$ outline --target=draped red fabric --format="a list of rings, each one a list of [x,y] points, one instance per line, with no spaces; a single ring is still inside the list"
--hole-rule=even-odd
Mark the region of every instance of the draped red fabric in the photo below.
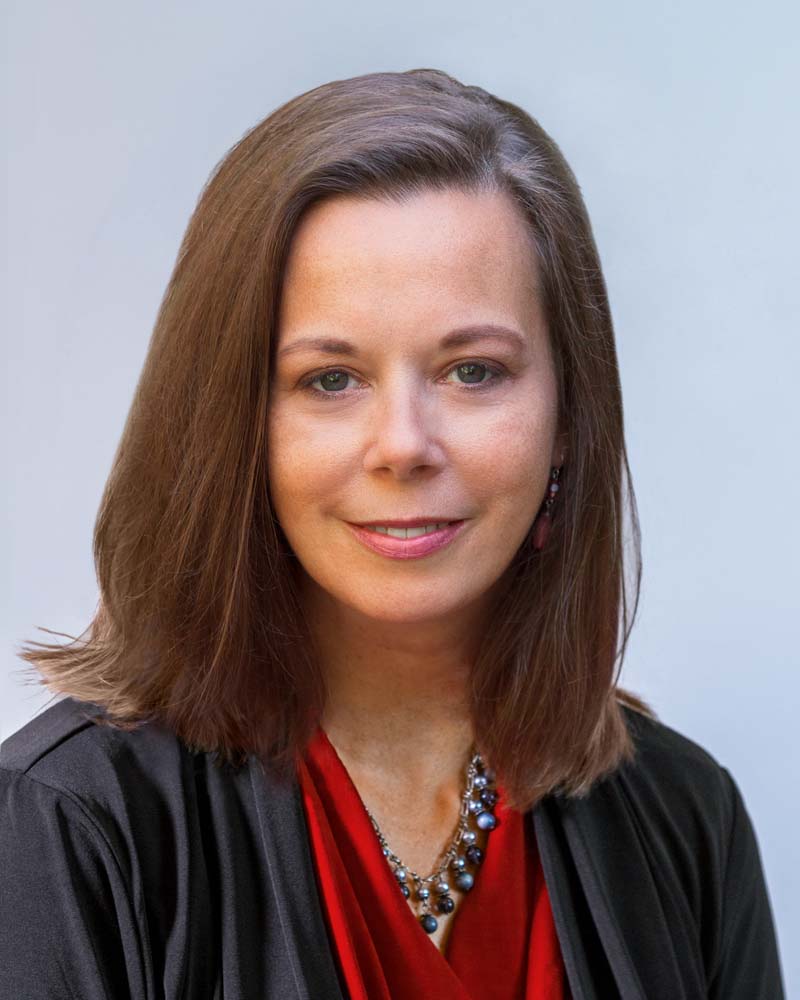
[[[521,812],[505,808],[503,786],[497,785],[499,797],[494,810],[499,825],[489,834],[484,859],[475,873],[474,887],[458,902],[444,953],[430,940],[401,893],[355,785],[322,728],[318,727],[299,768],[301,792],[325,917],[341,979],[352,1000],[419,1000],[419,996],[458,1000],[571,1000],[532,825]]]

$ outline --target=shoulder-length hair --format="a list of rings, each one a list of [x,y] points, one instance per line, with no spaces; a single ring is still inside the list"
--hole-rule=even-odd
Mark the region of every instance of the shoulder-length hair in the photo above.
[[[296,559],[273,513],[267,471],[267,420],[279,298],[290,239],[305,209],[328,196],[347,193],[402,200],[427,189],[507,192],[526,219],[537,258],[540,288],[557,370],[560,424],[567,430],[567,456],[548,543],[541,552],[523,543],[504,576],[505,586],[472,669],[470,695],[477,744],[503,780],[512,806],[529,809],[550,790],[578,797],[635,752],[621,704],[655,717],[647,703],[616,684],[639,599],[641,556],[639,524],[624,441],[621,391],[611,315],[596,245],[578,184],[558,147],[533,118],[518,106],[434,69],[374,73],[328,83],[288,101],[243,136],[215,168],[192,215],[159,311],[143,367],[98,511],[92,542],[100,595],[93,621],[68,644],[29,642],[18,654],[48,689],[103,707],[100,723],[132,730],[151,720],[168,725],[193,751],[213,751],[216,761],[239,766],[251,753],[288,778],[313,732],[324,705],[325,683],[298,595]],[[632,528],[633,581],[629,580],[623,534],[623,478]]]

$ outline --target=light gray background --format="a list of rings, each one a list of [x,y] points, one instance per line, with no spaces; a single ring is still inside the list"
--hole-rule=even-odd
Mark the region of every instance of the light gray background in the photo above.
[[[800,912],[798,770],[798,410],[793,398],[800,373],[797,294],[798,7],[774,0],[759,5],[675,0],[669,4],[576,0],[490,5],[454,0],[404,3],[273,4],[48,2],[7,4],[3,139],[6,168],[6,239],[3,420],[5,592],[1,607],[0,739],[43,708],[47,693],[20,685],[15,648],[24,639],[48,639],[36,626],[80,634],[98,600],[90,547],[94,517],[183,230],[210,170],[244,131],[286,99],[328,80],[379,70],[435,66],[523,105],[556,139],[576,173],[593,220],[616,322],[629,449],[643,528],[644,589],[622,681],[653,702],[663,721],[700,743],[735,774],[755,824],[778,928],[788,995],[800,994]]]

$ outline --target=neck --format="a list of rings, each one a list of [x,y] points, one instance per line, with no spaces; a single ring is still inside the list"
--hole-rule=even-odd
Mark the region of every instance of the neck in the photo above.
[[[325,677],[328,698],[320,724],[350,772],[377,786],[388,787],[390,782],[397,793],[440,794],[445,790],[461,791],[473,741],[473,729],[467,696],[474,638],[462,617],[448,621],[404,623],[377,621],[332,601],[318,590],[306,604],[314,643]]]
[[[464,705],[463,683],[448,672],[437,679],[427,677],[425,685],[409,688],[393,667],[381,684],[365,669],[367,665],[349,663],[338,670],[328,671],[328,700],[321,722],[323,729],[349,770],[386,787],[391,783],[398,789],[435,790],[449,784],[461,787],[473,740],[472,724]]]

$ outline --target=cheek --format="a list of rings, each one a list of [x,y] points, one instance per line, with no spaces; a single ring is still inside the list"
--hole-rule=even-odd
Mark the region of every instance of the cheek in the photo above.
[[[554,411],[545,409],[537,410],[528,406],[503,415],[486,427],[485,432],[476,436],[471,449],[463,452],[469,472],[471,494],[479,499],[486,510],[494,510],[513,521],[529,522],[538,510],[549,476],[551,452],[556,423]]]
[[[268,433],[268,473],[273,506],[282,524],[312,513],[327,502],[334,500],[348,476],[353,474],[350,468],[345,436],[329,427],[322,434],[318,425],[305,424],[277,409],[270,418]]]

